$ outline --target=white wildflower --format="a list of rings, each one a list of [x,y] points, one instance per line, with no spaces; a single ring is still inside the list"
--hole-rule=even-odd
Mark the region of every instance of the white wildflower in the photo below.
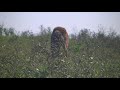
[[[62,53],[59,54],[62,55]]]
[[[104,65],[104,63],[101,64]]]
[[[29,73],[31,72],[29,71],[28,71]]]
[[[36,68],[37,71],[40,71],[38,70],[40,69]]]
[[[3,45],[2,48],[3,48],[7,45]]]
[[[63,59],[60,61],[65,62],[65,60]]]
[[[85,56],[84,54],[83,57]]]
[[[70,75],[67,75],[67,78],[70,78]]]
[[[39,46],[41,46],[40,42],[38,45]]]
[[[26,61],[30,61],[30,57],[29,56],[26,60]]]
[[[92,64],[94,62],[89,62]]]
[[[78,63],[75,64],[78,65]]]
[[[93,59],[93,57],[90,57],[90,59]]]

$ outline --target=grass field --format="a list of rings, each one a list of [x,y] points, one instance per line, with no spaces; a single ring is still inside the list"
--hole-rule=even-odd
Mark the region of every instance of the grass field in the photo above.
[[[112,32],[107,35],[103,32],[99,31],[98,33],[92,33],[87,29],[80,30],[80,32],[76,35],[74,34],[70,35],[69,41],[68,56],[67,58],[62,57],[62,56],[57,58],[53,60],[49,58],[50,50],[50,42],[51,32],[50,28],[47,28],[41,31],[38,35],[34,35],[30,32],[28,31],[24,32],[20,35],[16,35],[14,31],[14,29],[9,29],[2,26],[0,26],[0,78],[119,78],[120,76],[120,36],[115,34],[115,32]]]

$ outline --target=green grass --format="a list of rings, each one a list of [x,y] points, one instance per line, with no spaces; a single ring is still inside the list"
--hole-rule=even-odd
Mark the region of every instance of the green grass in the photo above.
[[[77,40],[70,37],[70,41],[68,51],[68,57],[66,58],[62,57],[62,56],[55,59],[51,59],[47,57],[49,57],[50,49],[50,35],[51,34],[47,33],[45,35],[37,36],[0,36],[0,78],[119,78],[120,76],[120,44],[120,38],[118,39],[115,38],[112,40],[109,38],[107,36],[102,39],[96,38],[89,38],[81,40]],[[103,41],[107,38],[108,38],[106,41]],[[87,40],[85,41],[83,43],[83,40]],[[119,41],[114,41],[116,40],[118,40]],[[109,41],[110,42],[105,42],[107,41]]]

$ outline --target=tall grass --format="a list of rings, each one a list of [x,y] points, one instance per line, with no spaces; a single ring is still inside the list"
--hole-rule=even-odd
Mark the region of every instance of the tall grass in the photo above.
[[[23,32],[19,35],[14,32],[16,32],[14,28],[5,28],[4,26],[0,25],[0,77],[3,78],[119,78],[120,76],[120,36],[115,33],[116,32],[111,32],[107,35],[101,30],[100,29],[98,33],[92,32],[88,29],[84,29],[80,30],[78,34],[71,34],[69,40],[68,57],[66,58],[62,56],[55,59],[48,58],[50,57],[50,42],[51,34],[52,32],[50,28],[46,28],[42,26],[40,27],[41,32],[36,35],[35,36],[32,32],[28,31]]]

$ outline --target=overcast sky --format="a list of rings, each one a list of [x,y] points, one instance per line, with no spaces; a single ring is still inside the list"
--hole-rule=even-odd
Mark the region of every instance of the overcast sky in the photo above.
[[[21,31],[30,30],[35,33],[38,33],[39,31],[39,26],[42,25],[46,27],[51,27],[52,29],[57,26],[62,26],[66,28],[69,34],[76,32],[77,33],[80,29],[85,28],[87,28],[91,30],[96,32],[98,29],[98,25],[102,25],[107,28],[106,29],[107,31],[109,27],[110,27],[114,28],[116,32],[120,33],[120,12],[0,12],[0,24],[4,23],[4,26],[8,27],[12,27],[16,29],[14,30]]]

